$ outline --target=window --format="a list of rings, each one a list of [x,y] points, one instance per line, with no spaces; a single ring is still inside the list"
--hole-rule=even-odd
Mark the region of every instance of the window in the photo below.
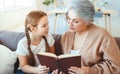
[[[34,5],[34,4],[33,0],[0,0],[0,10],[8,10],[21,8],[30,7]]]

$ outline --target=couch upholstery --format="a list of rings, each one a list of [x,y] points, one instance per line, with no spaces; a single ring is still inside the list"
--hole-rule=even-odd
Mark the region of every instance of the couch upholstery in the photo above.
[[[17,47],[17,44],[21,38],[22,38],[26,35],[22,32],[18,32],[4,31],[0,31],[0,42],[1,44],[6,46],[12,50],[13,51],[15,51]],[[56,55],[58,55],[62,54],[61,45],[60,47],[60,42],[61,34],[52,34],[55,40],[55,51]],[[114,37],[119,47],[120,49],[120,37]],[[15,65],[15,72],[18,66],[18,60]]]

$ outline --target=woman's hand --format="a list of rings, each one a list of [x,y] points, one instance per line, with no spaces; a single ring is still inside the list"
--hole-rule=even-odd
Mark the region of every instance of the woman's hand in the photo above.
[[[37,74],[48,74],[49,70],[49,68],[48,67],[39,65],[37,68]]]
[[[81,67],[75,67],[73,66],[68,69],[68,70],[70,74],[89,74],[89,71],[90,67],[83,67],[79,68]]]
[[[55,70],[51,73],[54,74],[64,74],[61,70],[60,73],[58,69]]]

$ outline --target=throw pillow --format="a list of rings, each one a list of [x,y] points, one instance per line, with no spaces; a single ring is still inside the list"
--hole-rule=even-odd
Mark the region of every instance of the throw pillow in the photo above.
[[[26,35],[22,32],[18,32],[6,31],[0,31],[0,40],[2,44],[8,47],[13,51],[15,51],[17,47],[17,45],[20,39],[24,37]]]
[[[17,59],[17,54],[16,56],[15,52],[12,51],[8,48],[3,45],[0,44],[0,74],[14,74],[14,65]]]

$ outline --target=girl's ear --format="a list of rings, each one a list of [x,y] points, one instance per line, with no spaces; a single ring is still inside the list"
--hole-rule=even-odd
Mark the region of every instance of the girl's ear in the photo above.
[[[30,26],[30,28],[31,32],[32,32],[36,31],[36,27]]]

